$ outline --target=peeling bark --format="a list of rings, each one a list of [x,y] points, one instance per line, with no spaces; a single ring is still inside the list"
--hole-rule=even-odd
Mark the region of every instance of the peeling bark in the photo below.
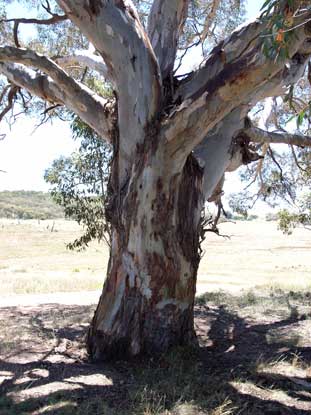
[[[217,124],[236,108],[242,105],[246,105],[253,100],[254,92],[270,83],[273,78],[277,78],[281,74],[287,75],[284,60],[271,60],[263,55],[261,48],[261,38],[250,39],[252,47],[248,44],[245,50],[234,59],[227,62],[226,56],[223,56],[223,48],[219,47],[214,50],[204,69],[208,72],[209,66],[211,71],[206,80],[194,83],[194,90],[176,109],[164,123],[166,143],[170,156],[183,164],[186,155],[196,147]],[[288,46],[288,53],[293,62],[300,49],[306,50],[306,40],[308,28],[298,27]],[[256,23],[256,27],[264,29],[263,23]],[[202,74],[199,69],[197,75]],[[176,98],[180,100],[180,94]]]
[[[171,347],[195,342],[195,334],[193,324],[193,310],[197,271],[200,257],[198,252],[200,231],[200,215],[203,201],[202,194],[202,170],[192,156],[188,160],[182,174],[173,176],[159,171],[159,167],[163,162],[162,148],[155,151],[152,147],[139,154],[131,180],[118,201],[119,205],[111,219],[113,226],[112,246],[107,279],[104,286],[102,295],[89,332],[88,345],[91,355],[97,360],[137,355],[141,353],[160,354],[166,351]],[[119,218],[117,211],[123,212]]]

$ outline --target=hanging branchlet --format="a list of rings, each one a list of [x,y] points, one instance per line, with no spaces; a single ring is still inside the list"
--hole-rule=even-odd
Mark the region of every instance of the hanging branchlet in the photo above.
[[[18,92],[21,91],[19,87],[13,84],[14,85],[9,85],[5,87],[0,96],[0,106],[5,99],[6,99],[6,104],[4,104],[4,107],[0,113],[0,122],[2,121],[4,117],[8,114],[9,111],[13,109],[15,101],[16,101]]]
[[[53,14],[50,10],[49,14],[51,14],[51,17],[47,19],[31,18],[16,18],[4,19],[0,19],[0,23],[4,22],[7,23],[13,22],[13,23],[18,25],[23,24],[29,24],[46,25],[50,25],[55,24],[68,20],[68,16],[65,14],[61,15],[54,13]]]
[[[45,3],[41,3],[42,8],[52,17],[46,18],[18,18],[0,19],[0,23],[13,23],[13,37],[15,46],[19,48],[22,46],[19,39],[19,26],[22,24],[26,24],[49,25],[53,25],[64,21],[68,19],[66,14],[61,15],[53,12],[50,4],[48,0],[46,0]]]
[[[219,226],[221,218],[225,218],[227,222],[228,216],[223,206],[221,198],[215,203],[216,209],[216,214],[206,214],[205,210],[202,211],[200,226],[200,237],[199,250],[199,254],[201,258],[204,256],[204,251],[202,247],[204,241],[206,240],[207,234],[212,233],[216,234],[218,236],[223,238],[230,239],[232,236],[225,234],[221,233]]]

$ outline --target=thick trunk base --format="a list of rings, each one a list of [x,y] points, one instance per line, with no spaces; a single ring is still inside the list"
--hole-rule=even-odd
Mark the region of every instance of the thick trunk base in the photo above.
[[[159,157],[144,157],[146,165],[141,164],[141,157],[122,200],[118,199],[112,204],[111,215],[113,228],[111,249],[107,280],[90,328],[88,338],[88,350],[93,360],[105,360],[115,358],[126,358],[140,354],[157,355],[167,352],[172,347],[197,344],[193,321],[193,311],[197,271],[200,258],[199,251],[199,241],[200,235],[202,171],[191,156],[187,162],[182,174],[169,177],[159,174]]]
[[[176,346],[180,346],[197,345],[196,337],[193,325],[193,308],[181,309],[177,304],[168,304],[161,309],[157,307],[151,308],[143,296],[133,290],[127,294],[126,299],[124,298],[120,307],[120,312],[117,318],[112,331],[110,333],[101,327],[95,328],[93,325],[90,329],[88,340],[88,350],[93,360],[103,360],[126,359],[139,355],[159,356]],[[102,301],[100,301],[97,312],[97,315],[102,305]]]

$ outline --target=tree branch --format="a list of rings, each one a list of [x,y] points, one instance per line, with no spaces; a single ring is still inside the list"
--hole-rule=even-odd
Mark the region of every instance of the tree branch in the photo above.
[[[205,20],[204,27],[204,28],[201,36],[203,43],[206,38],[207,37],[210,30],[211,24],[214,19],[218,8],[220,3],[220,0],[212,0],[211,4],[210,5],[210,10]]]
[[[113,129],[113,118],[110,112],[110,106],[109,102],[98,96],[83,85],[79,84],[73,80],[71,85],[67,88],[66,81],[59,84],[49,77],[45,75],[39,74],[32,70],[28,69],[22,65],[11,63],[0,63],[0,72],[7,77],[9,81],[27,90],[31,93],[46,101],[56,104],[64,105],[70,110],[74,112],[104,139],[111,140],[111,132]]]
[[[106,64],[104,63],[102,58],[96,55],[92,54],[87,51],[79,51],[73,55],[69,56],[56,57],[55,61],[58,65],[65,69],[73,65],[78,65],[82,67],[88,67],[92,70],[96,71],[99,74],[105,78],[109,78],[108,69]]]
[[[232,157],[231,150],[232,139],[236,131],[241,129],[243,126],[243,120],[244,108],[238,108],[229,114],[228,114],[216,128],[208,134],[204,140],[194,149],[194,155],[198,160],[201,166],[204,167],[203,186],[203,193],[206,200],[210,198],[214,192],[217,185],[223,176],[229,165]]]
[[[156,58],[148,38],[140,21],[137,12],[132,3],[124,0],[114,0],[102,2],[95,0],[87,3],[83,0],[56,0],[69,17],[81,30],[93,44],[105,61],[110,72],[115,78],[120,99],[126,101],[127,107],[135,108],[136,113],[140,115],[140,120],[143,125],[152,120],[159,109],[161,90],[160,85],[161,81]]]
[[[303,75],[305,67],[308,61],[308,55],[304,55],[296,54],[289,65],[263,85],[254,90],[247,104],[244,103],[231,112],[225,117],[214,127],[194,150],[194,154],[202,165],[204,165],[204,171],[203,192],[206,198],[210,196],[214,190],[216,184],[224,172],[235,170],[245,162],[245,151],[239,151],[235,144],[241,130],[245,128],[245,121],[249,110],[258,102],[268,97],[283,95],[286,91],[286,86],[296,83]],[[253,154],[249,159],[253,160]]]
[[[148,32],[150,40],[158,60],[163,79],[165,79],[171,75],[174,67],[177,50],[178,41],[183,29],[188,12],[189,0],[154,0],[152,6],[149,16],[148,27]]]
[[[198,82],[194,83],[194,92],[187,91],[186,100],[171,114],[164,131],[169,157],[173,157],[183,165],[185,159],[195,146],[228,114],[240,105],[248,105],[256,95],[263,88],[275,77],[280,77],[280,83],[283,79],[283,75],[287,76],[286,66],[284,60],[278,59],[273,60],[265,56],[261,50],[262,41],[259,37],[248,39],[252,44],[251,48],[247,47],[233,60],[228,63],[221,49],[216,56],[213,51],[212,57],[208,59],[209,65],[205,66],[205,73],[211,64],[211,69],[206,81],[202,77],[200,88]],[[294,59],[300,48],[305,48],[305,41],[310,35],[304,27],[299,27],[295,32],[288,45],[288,55]],[[236,34],[232,41],[236,48],[239,42]],[[257,23],[263,31],[265,24]],[[305,54],[301,66],[306,64]],[[247,42],[244,37],[242,43]]]
[[[12,109],[14,105],[14,101],[16,98],[17,93],[19,89],[19,87],[15,85],[11,85],[8,92],[7,99],[7,104],[4,108],[0,113],[0,123],[2,120],[8,112]],[[2,98],[0,101],[1,102],[4,97],[4,95],[3,93],[1,94]],[[5,87],[4,91],[6,92],[7,89]]]
[[[52,16],[48,19],[28,18],[20,18],[2,19],[1,18],[0,23],[4,22],[8,23],[12,22],[14,23],[13,28],[13,34],[14,40],[16,47],[20,47],[20,45],[18,37],[18,33],[19,25],[22,24],[28,24],[49,25],[56,24],[64,21],[68,19],[68,18],[65,14],[63,15],[59,15],[51,11],[48,1],[46,6],[42,5],[42,7]]]
[[[119,132],[119,152],[120,156],[119,169],[120,182],[126,181],[133,160],[136,152],[136,146],[144,142],[146,135],[146,129],[158,116],[161,107],[162,95],[161,76],[158,64],[151,45],[132,2],[124,0],[118,0],[102,1],[94,0],[86,2],[85,0],[56,0],[59,5],[73,22],[77,25],[85,36],[90,40],[102,57],[115,81],[118,96]]]
[[[17,48],[9,46],[0,47],[0,61],[4,62],[8,62],[21,63],[27,66],[33,67],[38,69],[42,71],[48,75],[56,82],[70,93],[75,94],[77,90],[77,82],[64,71],[63,69],[50,59],[33,51],[27,49]]]
[[[251,50],[263,29],[259,21],[256,20],[236,30],[226,39],[222,41],[210,52],[203,65],[201,65],[199,69],[193,72],[182,81],[175,94],[175,102],[181,102],[198,94],[202,93],[205,83],[214,78],[223,70],[225,66],[231,63],[250,50]]]
[[[1,19],[0,22],[13,22],[18,25],[21,24],[31,24],[46,25],[50,25],[54,24],[68,20],[68,16],[65,14],[63,15],[53,14],[51,18],[47,19],[27,18],[17,18],[5,19]]]
[[[246,129],[241,130],[240,134],[246,137],[252,142],[255,143],[259,143],[264,144],[262,143],[273,144],[285,144],[297,146],[302,147],[311,147],[311,137],[298,134],[272,132],[266,131],[257,127],[251,127]]]

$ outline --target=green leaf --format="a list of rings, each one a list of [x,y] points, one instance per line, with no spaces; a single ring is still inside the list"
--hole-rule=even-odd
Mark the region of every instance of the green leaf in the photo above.
[[[298,114],[297,121],[297,128],[299,128],[302,124],[304,120],[306,113],[307,110],[306,109],[302,111]]]

